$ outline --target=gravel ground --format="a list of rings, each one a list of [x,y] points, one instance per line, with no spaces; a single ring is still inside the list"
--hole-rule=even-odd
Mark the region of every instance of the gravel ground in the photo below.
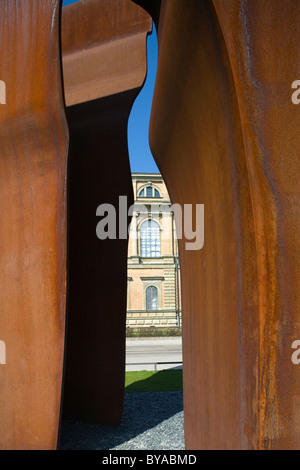
[[[78,449],[98,450],[184,450],[183,407],[182,392],[160,392],[150,393],[133,393],[125,395],[124,410],[122,424],[116,427],[106,427],[99,425],[78,422],[64,421],[62,425],[61,439],[60,446],[61,450],[80,450]]]

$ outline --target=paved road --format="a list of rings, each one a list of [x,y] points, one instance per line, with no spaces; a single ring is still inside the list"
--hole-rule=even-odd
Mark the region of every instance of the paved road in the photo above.
[[[177,362],[182,363],[182,342],[181,338],[168,338],[146,339],[133,339],[129,338],[126,342],[126,371],[151,370],[155,370],[155,363],[164,362],[164,363]],[[181,367],[181,364],[163,364],[161,365],[157,364],[157,370],[169,369]],[[129,365],[131,364],[139,364],[137,365]]]

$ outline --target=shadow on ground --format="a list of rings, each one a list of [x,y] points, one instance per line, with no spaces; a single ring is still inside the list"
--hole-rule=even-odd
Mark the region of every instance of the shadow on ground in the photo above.
[[[111,450],[120,446],[125,450],[127,441],[133,441],[128,445],[128,449],[143,449],[170,450],[182,448],[183,444],[183,399],[181,391],[165,392],[126,393],[125,398],[123,418],[122,422],[120,426],[104,426],[79,422],[63,421],[62,425],[60,447],[61,450]],[[170,421],[164,425],[166,420]]]

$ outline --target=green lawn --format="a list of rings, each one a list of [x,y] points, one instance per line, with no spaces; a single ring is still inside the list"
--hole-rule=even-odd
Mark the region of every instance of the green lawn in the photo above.
[[[147,371],[130,372],[126,372],[125,389],[125,393],[142,392],[172,391],[182,391],[182,370],[166,370],[164,371],[159,371],[155,372]]]

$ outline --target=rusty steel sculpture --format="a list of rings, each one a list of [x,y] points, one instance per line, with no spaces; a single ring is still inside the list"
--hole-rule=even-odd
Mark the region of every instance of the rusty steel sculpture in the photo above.
[[[56,449],[61,416],[115,425],[121,421],[124,392],[127,240],[98,240],[95,233],[97,207],[104,202],[117,205],[121,194],[133,200],[127,144],[127,123],[130,110],[146,76],[146,35],[152,30],[152,17],[158,28],[159,60],[150,129],[150,145],[174,203],[205,204],[205,247],[200,251],[185,251],[184,240],[180,242],[184,325],[183,334],[185,437],[187,449],[298,449],[300,444],[300,369],[292,358],[292,346],[300,337],[300,162],[299,105],[300,0],[82,0],[61,10],[60,0],[0,0],[0,190],[2,217],[0,228],[0,449]]]

